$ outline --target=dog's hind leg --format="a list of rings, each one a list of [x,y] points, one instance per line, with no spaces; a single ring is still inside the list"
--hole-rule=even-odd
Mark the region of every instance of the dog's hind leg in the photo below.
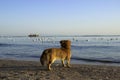
[[[47,65],[49,71],[50,69],[51,71],[51,63],[50,63]]]
[[[66,66],[64,62],[64,59],[61,60],[63,67],[67,67]]]
[[[48,66],[48,70],[52,70],[51,67],[52,63],[54,63],[55,59],[50,59],[47,66]]]

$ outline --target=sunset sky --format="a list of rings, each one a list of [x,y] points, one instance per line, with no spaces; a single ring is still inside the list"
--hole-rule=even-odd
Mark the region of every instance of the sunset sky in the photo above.
[[[47,35],[120,35],[120,0],[0,0],[0,35],[26,35],[32,33],[42,34]]]

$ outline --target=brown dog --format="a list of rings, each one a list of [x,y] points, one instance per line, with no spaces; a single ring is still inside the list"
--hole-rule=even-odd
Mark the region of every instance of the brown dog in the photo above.
[[[67,67],[70,67],[70,63],[71,53],[71,41],[67,40],[62,40],[60,41],[61,47],[62,48],[51,48],[44,50],[41,56],[40,61],[42,65],[45,65],[46,64],[48,68],[48,70],[51,70],[51,64],[56,60],[61,60],[62,61],[62,65],[65,67],[66,66],[64,62],[64,60],[67,60]]]

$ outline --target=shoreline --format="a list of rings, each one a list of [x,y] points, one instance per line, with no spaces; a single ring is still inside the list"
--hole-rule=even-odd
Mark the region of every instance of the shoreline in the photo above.
[[[100,65],[96,65],[80,64],[71,64],[72,67],[70,68],[65,68],[61,66],[61,63],[58,64],[58,63],[53,64],[52,67],[53,70],[51,71],[46,70],[46,68],[42,66],[41,66],[40,62],[34,61],[24,61],[14,60],[10,60],[0,59],[0,79],[5,80],[76,80],[74,79],[79,80],[119,80],[120,78],[120,67],[118,66],[112,66]]]
[[[88,61],[84,60],[86,61],[82,60],[71,59],[71,64],[77,64],[90,65],[101,65],[105,66],[103,65],[108,66],[116,66],[120,67],[120,63],[118,62],[119,63],[109,62],[101,62],[95,61],[89,60],[91,61],[87,60]],[[39,58],[37,59],[20,59],[6,58],[0,58],[0,60],[7,60],[20,61],[28,61],[39,62],[40,64]],[[61,61],[57,60],[59,61],[55,61],[55,63],[61,63]]]

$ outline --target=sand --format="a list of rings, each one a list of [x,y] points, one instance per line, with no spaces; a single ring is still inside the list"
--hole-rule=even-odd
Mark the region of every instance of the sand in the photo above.
[[[32,61],[25,61],[9,60],[0,60],[0,80],[120,80],[120,67],[118,66],[113,66],[97,65],[91,65],[75,64],[71,64],[72,67],[70,68],[65,68],[60,65],[62,64],[57,64],[57,63],[52,65],[52,69],[54,70],[50,71],[46,70],[46,67],[40,66],[42,65],[38,62]]]

